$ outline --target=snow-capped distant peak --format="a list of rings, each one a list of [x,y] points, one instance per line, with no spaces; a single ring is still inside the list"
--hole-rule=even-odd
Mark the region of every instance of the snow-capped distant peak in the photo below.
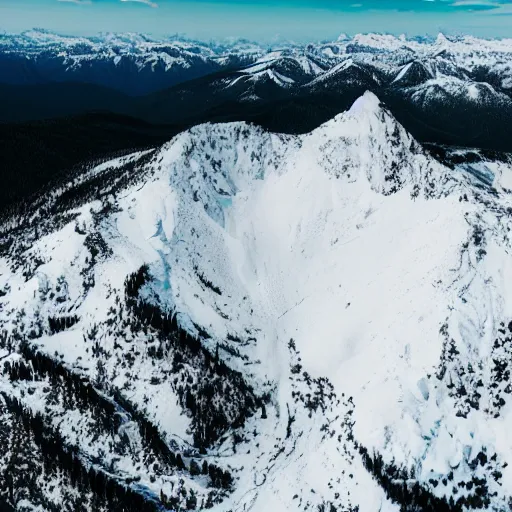
[[[378,113],[381,109],[380,107],[381,103],[379,99],[375,94],[370,91],[366,91],[363,95],[358,98],[352,105],[348,111],[348,113],[355,116],[368,115],[374,115]]]
[[[436,45],[441,46],[450,44],[451,41],[442,33],[439,33],[436,38],[436,42],[435,40]]]

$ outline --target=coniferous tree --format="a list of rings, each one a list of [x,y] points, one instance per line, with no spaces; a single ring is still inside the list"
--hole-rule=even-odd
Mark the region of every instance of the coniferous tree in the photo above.
[[[37,487],[37,477],[40,471],[40,467],[36,458],[37,449],[28,423],[13,417],[10,428],[11,432],[6,445],[8,456],[7,462],[0,477],[0,493],[12,507],[16,508],[18,503],[24,499],[30,499],[32,493]]]
[[[191,475],[194,476],[201,474],[201,470],[199,466],[195,460],[193,458],[190,463],[190,468],[189,470]]]

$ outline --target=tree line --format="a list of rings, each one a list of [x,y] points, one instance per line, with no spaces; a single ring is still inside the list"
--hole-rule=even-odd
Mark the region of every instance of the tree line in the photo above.
[[[371,454],[364,446],[360,445],[358,447],[365,468],[376,480],[383,489],[390,500],[400,506],[401,512],[462,512],[466,509],[487,509],[490,504],[489,491],[485,480],[473,477],[472,481],[464,484],[459,482],[459,488],[462,484],[468,489],[473,489],[473,494],[454,499],[454,492],[449,499],[437,496],[411,476],[406,468],[400,468],[393,464],[384,462],[382,455],[376,452]],[[454,480],[452,473],[442,483],[446,485]],[[438,481],[432,479],[430,483],[435,486],[439,485]]]
[[[132,322],[132,328],[136,330],[151,327],[158,333],[160,345],[154,356],[161,358],[166,354],[173,354],[173,370],[178,371],[188,365],[201,369],[198,380],[193,380],[187,385],[176,387],[182,407],[189,411],[192,417],[192,427],[194,434],[194,444],[203,452],[229,429],[241,427],[245,424],[245,420],[255,412],[261,405],[262,400],[245,381],[241,373],[231,369],[219,359],[218,350],[213,354],[202,344],[201,340],[190,334],[180,326],[176,314],[162,312],[159,307],[142,300],[139,295],[140,288],[150,281],[149,268],[144,264],[140,269],[126,278],[125,285],[125,295],[126,303],[138,322]],[[215,400],[214,397],[222,397],[222,400]]]
[[[12,506],[16,506],[16,495],[25,490],[28,497],[37,501],[44,500],[37,488],[37,476],[42,472],[46,475],[54,475],[62,473],[68,483],[79,492],[74,501],[75,510],[85,511],[90,510],[118,510],[124,512],[153,512],[161,510],[158,499],[142,489],[136,490],[128,484],[117,480],[81,457],[77,447],[68,445],[57,430],[45,423],[43,415],[27,408],[17,399],[2,392],[1,395],[8,411],[19,424],[16,434],[22,432],[24,440],[32,440],[40,452],[38,459],[26,453],[19,460],[19,465],[10,463],[3,478],[2,497]],[[50,512],[63,510],[59,504],[43,503]],[[15,451],[26,451],[22,439],[11,448]],[[12,453],[11,460],[16,460],[16,453]],[[24,483],[27,489],[22,489]]]

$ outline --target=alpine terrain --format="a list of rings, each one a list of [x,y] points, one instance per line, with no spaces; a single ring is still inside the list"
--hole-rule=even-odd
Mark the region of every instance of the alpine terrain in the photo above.
[[[273,131],[296,134],[309,132],[347,108],[368,89],[387,104],[402,125],[419,141],[484,148],[512,152],[512,143],[506,133],[512,121],[512,39],[486,40],[469,37],[408,38],[373,34],[340,37],[335,41],[319,42],[303,45],[285,42],[268,47],[242,40],[208,44],[176,37],[158,40],[139,34],[107,34],[96,37],[65,37],[45,31],[32,30],[19,34],[0,35],[0,122],[20,122],[79,115],[90,111],[107,111],[162,125],[193,125],[210,121],[251,121]]]
[[[201,124],[182,132],[163,145],[121,156],[67,176],[29,201],[3,214],[0,231],[0,498],[2,510],[41,511],[160,511],[164,510],[366,512],[424,512],[507,511],[512,505],[512,288],[511,228],[512,224],[512,161],[508,156],[461,149],[428,150],[413,138],[373,92],[365,92],[345,111],[304,134],[281,134],[247,122]],[[413,64],[395,80],[411,80],[424,72],[419,64]]]

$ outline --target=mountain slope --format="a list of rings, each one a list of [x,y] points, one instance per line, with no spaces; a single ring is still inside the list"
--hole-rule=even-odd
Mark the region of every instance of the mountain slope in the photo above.
[[[154,126],[134,118],[103,112],[96,112],[77,116],[26,123],[0,124],[0,145],[3,185],[0,195],[0,211],[4,212],[18,202],[30,202],[35,194],[43,188],[53,187],[62,180],[68,181],[70,176],[90,166],[91,161],[109,160],[115,156],[160,145],[184,128],[180,126],[164,125]]]
[[[18,509],[31,504],[47,511],[72,507],[76,510],[148,509],[282,510],[425,511],[506,510],[512,491],[512,447],[508,441],[511,303],[508,288],[510,265],[510,164],[483,160],[450,168],[431,158],[370,92],[364,95],[348,110],[307,135],[276,135],[243,123],[201,125],[182,133],[159,149],[136,153],[98,166],[40,197],[29,207],[3,221],[1,271],[1,410],[7,449],[0,457],[0,472],[16,476],[16,494],[9,479],[0,490],[2,499]]]
[[[130,104],[132,100],[127,96],[112,89],[104,87],[76,82],[69,82],[59,83],[54,82],[45,84],[31,85],[16,85],[0,84],[0,93],[4,99],[2,103],[2,123],[21,123],[36,120],[68,117],[96,111],[107,112],[128,115],[131,109]]]

